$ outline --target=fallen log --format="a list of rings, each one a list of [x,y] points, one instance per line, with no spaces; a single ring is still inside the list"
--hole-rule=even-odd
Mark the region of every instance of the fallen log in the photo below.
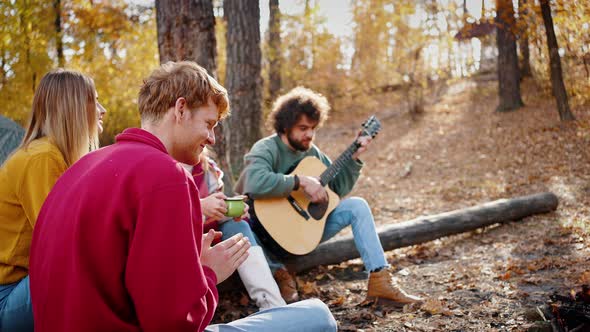
[[[391,225],[378,229],[381,242],[385,251],[426,242],[443,237],[473,230],[498,223],[503,223],[520,220],[528,216],[554,211],[558,205],[558,200],[555,194],[548,192],[508,199],[503,199],[467,208],[431,216],[423,216],[416,219]],[[322,244],[311,253],[303,256],[292,256],[284,261],[291,271],[300,272],[319,265],[337,264],[341,262],[360,257],[351,235],[340,238],[336,238]]]

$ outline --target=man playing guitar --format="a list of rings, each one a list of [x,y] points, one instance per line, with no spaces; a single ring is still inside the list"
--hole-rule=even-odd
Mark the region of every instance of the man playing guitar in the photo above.
[[[316,131],[327,118],[330,107],[325,97],[306,88],[297,87],[276,100],[268,119],[269,125],[274,128],[275,133],[256,142],[244,159],[244,167],[236,186],[236,191],[247,195],[254,200],[254,211],[256,211],[256,200],[278,197],[288,197],[297,190],[302,190],[312,204],[328,201],[328,193],[317,177],[288,174],[292,167],[305,157],[312,156],[318,158],[325,166],[331,166],[331,161],[313,142]],[[359,197],[350,197],[342,200],[327,217],[320,242],[330,239],[347,226],[351,225],[356,247],[360,254],[369,275],[367,298],[372,300],[381,299],[400,305],[419,302],[422,300],[403,291],[392,278],[392,274],[377,233],[372,213],[366,201]],[[336,176],[327,183],[328,187],[340,197],[347,195],[352,189],[358,178],[363,164],[358,158],[368,147],[371,142],[371,136],[361,136],[356,139],[358,148]],[[278,280],[282,293],[288,302],[297,298],[293,280]]]

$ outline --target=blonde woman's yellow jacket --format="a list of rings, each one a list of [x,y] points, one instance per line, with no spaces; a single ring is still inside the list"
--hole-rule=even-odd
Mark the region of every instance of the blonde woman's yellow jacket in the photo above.
[[[28,275],[30,249],[33,230],[37,217],[46,198],[59,177],[64,173],[67,168],[64,158],[57,146],[46,137],[32,141],[26,149],[20,148],[0,167],[0,285],[10,284],[20,280]]]

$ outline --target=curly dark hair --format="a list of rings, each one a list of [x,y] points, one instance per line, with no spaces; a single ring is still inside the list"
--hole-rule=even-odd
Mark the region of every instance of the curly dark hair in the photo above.
[[[326,98],[322,95],[304,87],[296,87],[287,93],[277,98],[273,106],[271,113],[269,114],[267,124],[269,128],[273,128],[277,134],[284,134],[295,125],[302,115],[306,115],[310,120],[318,122],[318,127],[320,127],[328,117],[330,106]]]

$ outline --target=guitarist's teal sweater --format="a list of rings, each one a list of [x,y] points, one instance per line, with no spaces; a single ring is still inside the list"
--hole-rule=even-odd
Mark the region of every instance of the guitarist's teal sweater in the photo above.
[[[327,166],[331,166],[331,160],[314,145],[307,151],[293,151],[275,134],[262,139],[255,143],[248,154],[244,158],[244,168],[235,187],[236,192],[249,195],[254,199],[260,198],[283,197],[289,196],[294,187],[294,176],[288,175],[303,158],[309,156],[317,157]],[[341,197],[349,193],[358,179],[363,163],[359,160],[351,160],[329,184],[330,188]]]

